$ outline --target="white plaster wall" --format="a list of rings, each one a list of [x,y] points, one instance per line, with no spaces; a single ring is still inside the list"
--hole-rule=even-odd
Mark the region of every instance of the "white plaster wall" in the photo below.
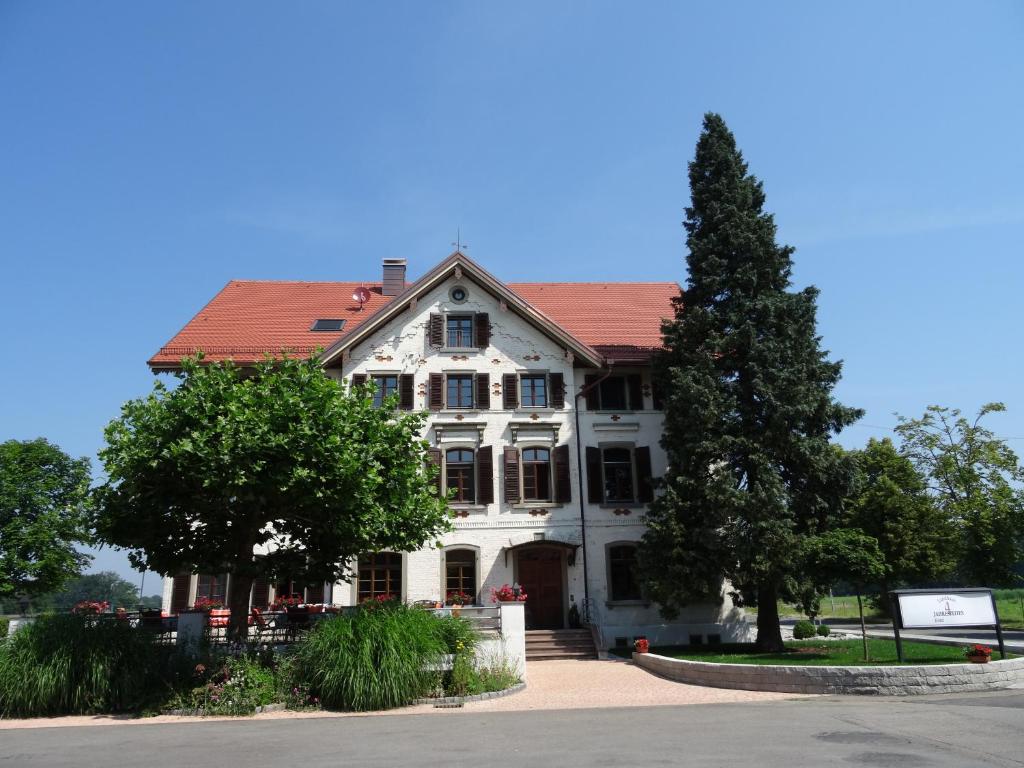
[[[653,476],[664,474],[667,459],[660,445],[662,414],[652,409],[649,369],[615,366],[615,373],[641,373],[645,408],[637,411],[587,412],[583,398],[576,398],[587,374],[602,372],[575,367],[568,352],[469,279],[451,277],[349,352],[341,367],[327,370],[330,376],[348,379],[353,374],[414,374],[414,408],[426,411],[428,374],[450,372],[489,373],[491,390],[490,409],[430,412],[422,435],[431,445],[444,448],[492,446],[494,465],[494,503],[459,507],[454,530],[440,537],[441,546],[466,545],[479,549],[478,576],[480,601],[488,605],[490,588],[515,581],[513,556],[505,558],[504,549],[542,537],[582,545],[580,490],[584,493],[590,597],[605,639],[645,634],[655,642],[686,642],[690,633],[718,633],[725,640],[738,640],[745,630],[741,615],[730,606],[699,606],[686,610],[676,622],[663,622],[654,606],[608,607],[605,544],[617,541],[636,541],[643,535],[643,504],[605,506],[586,502],[586,478],[580,483],[574,408],[579,404],[582,448],[614,442],[650,447]],[[502,448],[515,444],[521,447],[532,443],[549,447],[565,444],[569,447],[572,502],[564,505],[511,505],[503,500]],[[491,326],[490,346],[483,350],[440,351],[428,345],[427,330],[430,313],[488,313]],[[502,409],[502,374],[527,372],[563,374],[567,390],[563,409]],[[404,556],[403,595],[406,600],[439,600],[442,596],[442,552],[433,545]],[[582,549],[577,551],[575,566],[566,566],[565,609],[584,600]],[[355,584],[339,582],[332,591],[335,604],[355,604]],[[455,284],[468,288],[468,301],[455,305],[448,294]],[[513,443],[512,422],[533,427],[523,428],[517,443]],[[164,590],[165,607],[170,605],[169,579]],[[438,425],[444,428],[444,443],[438,443]],[[538,442],[525,435],[532,430]]]

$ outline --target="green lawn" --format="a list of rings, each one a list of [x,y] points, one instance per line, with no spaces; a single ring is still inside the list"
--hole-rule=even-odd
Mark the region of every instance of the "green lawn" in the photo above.
[[[741,651],[724,653],[721,649],[709,648],[700,649],[684,646],[653,647],[650,652],[681,659],[719,663],[772,665],[885,665],[898,664],[894,640],[869,638],[868,642],[870,661],[864,661],[862,640],[858,639],[825,641],[821,640],[797,641],[786,643],[787,651],[782,653],[769,654]],[[966,662],[963,647],[938,645],[904,641],[905,664],[937,664]],[[997,649],[993,658],[999,658]],[[623,654],[620,648],[616,653]]]
[[[1005,629],[1024,629],[1024,589],[1002,589],[994,591],[998,613]],[[836,596],[832,598],[826,597],[821,600],[821,612],[818,618],[823,621],[834,620],[858,620],[858,615],[856,596]],[[797,607],[780,602],[778,606],[780,618],[806,618]],[[866,620],[870,622],[888,622],[889,619],[874,612],[865,598],[864,604]],[[744,608],[750,615],[756,616],[757,608]]]

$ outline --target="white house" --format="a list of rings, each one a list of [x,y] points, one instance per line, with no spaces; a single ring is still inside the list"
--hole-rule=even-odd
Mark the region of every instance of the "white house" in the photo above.
[[[527,593],[527,629],[562,629],[576,612],[598,629],[604,645],[643,634],[657,644],[746,640],[748,624],[731,603],[690,607],[676,621],[666,622],[643,596],[634,574],[636,543],[643,535],[645,506],[653,497],[652,479],[665,472],[665,455],[660,446],[662,416],[651,388],[650,359],[661,342],[660,328],[680,290],[676,283],[504,283],[457,251],[413,283],[406,283],[404,260],[385,260],[382,284],[232,281],[148,362],[155,371],[173,369],[183,356],[201,349],[211,361],[230,358],[243,365],[284,350],[303,355],[325,347],[321,358],[328,374],[349,383],[373,381],[380,396],[397,392],[401,408],[429,411],[424,433],[445,488],[455,489],[454,530],[442,537],[443,546],[406,553],[367,553],[359,562],[355,581],[330,585],[256,584],[253,604],[268,604],[276,594],[304,591],[308,601],[349,605],[378,594],[396,594],[406,601],[443,600],[450,591],[461,591],[486,604],[490,588],[517,581]],[[222,596],[230,586],[222,575],[183,575],[165,579],[164,602],[167,609],[183,609],[200,596]]]

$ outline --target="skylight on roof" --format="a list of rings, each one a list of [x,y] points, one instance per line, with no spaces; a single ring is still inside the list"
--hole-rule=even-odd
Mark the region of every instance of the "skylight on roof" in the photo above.
[[[336,332],[342,330],[345,320],[343,319],[318,319],[314,321],[310,331],[332,331]]]

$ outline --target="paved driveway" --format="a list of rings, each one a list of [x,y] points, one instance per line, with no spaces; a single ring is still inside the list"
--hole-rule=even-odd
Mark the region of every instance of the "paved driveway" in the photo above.
[[[599,708],[623,706],[631,707],[772,701],[807,697],[794,694],[747,691],[713,688],[684,684],[660,678],[625,661],[563,660],[559,661],[535,661],[528,664],[526,690],[508,697],[467,704],[464,708],[468,712]]]
[[[388,716],[417,714],[432,715],[451,715],[461,713],[621,707],[644,707],[722,703],[744,703],[815,697],[793,694],[743,691],[702,687],[673,682],[653,675],[625,661],[530,661],[527,672],[528,684],[525,690],[502,698],[470,703],[459,709],[439,708],[428,705],[403,708],[375,714]],[[175,723],[194,724],[240,718],[205,718],[166,716],[142,719],[107,716],[73,716],[24,720],[0,720],[0,731],[9,729],[77,726],[124,725],[133,726]],[[241,720],[270,720],[354,717],[366,717],[365,713],[309,712],[273,712]]]

